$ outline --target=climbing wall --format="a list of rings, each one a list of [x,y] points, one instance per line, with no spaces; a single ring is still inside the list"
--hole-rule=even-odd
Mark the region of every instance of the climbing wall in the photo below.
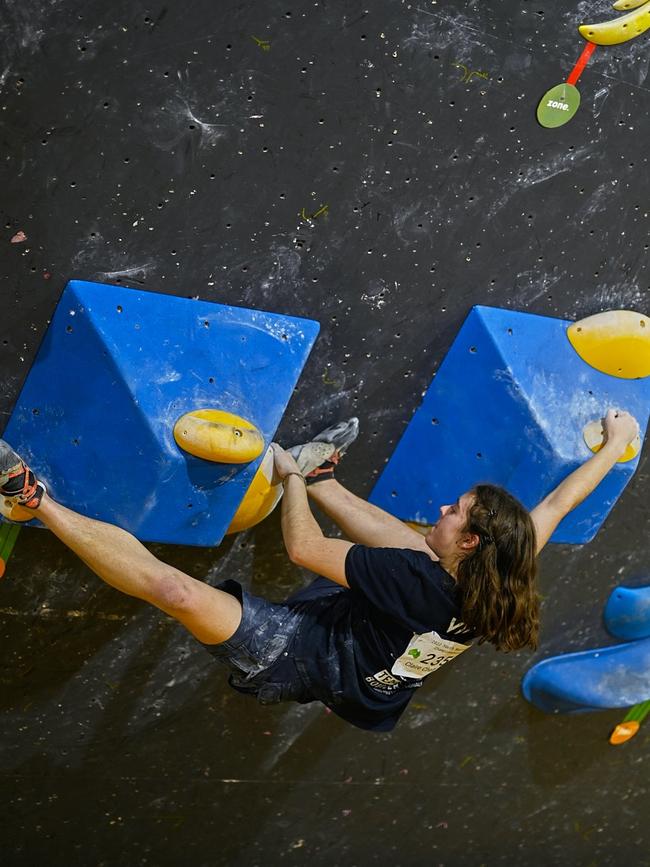
[[[364,496],[370,493],[472,306],[483,305],[571,320],[616,307],[648,313],[650,262],[650,41],[647,33],[621,46],[598,46],[580,79],[581,106],[567,125],[544,130],[535,115],[545,91],[566,79],[585,46],[577,25],[614,16],[610,2],[421,2],[339,0],[293,5],[275,0],[175,3],[7,0],[0,25],[0,123],[2,134],[0,301],[0,430],[5,428],[68,279],[79,279],[318,321],[322,328],[276,435],[286,445],[303,439],[338,417],[360,416],[362,438],[342,464],[341,479]],[[598,647],[610,642],[599,623],[611,587],[646,571],[650,560],[647,453],[642,454],[634,477],[594,541],[583,547],[556,545],[542,557],[543,641],[538,657],[477,648],[420,693],[395,732],[375,737],[356,731],[315,706],[264,708],[231,691],[209,657],[171,621],[105,586],[47,533],[22,528],[0,587],[4,681],[2,696],[3,862],[9,865],[57,864],[274,864],[527,865],[644,863],[650,838],[639,807],[647,785],[641,736],[615,753],[605,739],[621,713],[547,718],[517,695],[522,672],[543,656]],[[276,516],[213,550],[156,544],[155,553],[202,580],[236,578],[254,592],[281,600],[306,578],[285,559]]]

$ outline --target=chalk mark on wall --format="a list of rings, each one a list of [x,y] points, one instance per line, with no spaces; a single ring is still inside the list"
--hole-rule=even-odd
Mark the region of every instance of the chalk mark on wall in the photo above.
[[[304,221],[310,222],[316,219],[320,216],[327,214],[329,210],[329,205],[325,204],[320,207],[314,214],[308,215],[304,207],[301,209],[300,216]]]
[[[251,35],[251,39],[264,51],[269,51],[271,44],[269,40],[261,39]]]
[[[470,70],[465,64],[458,62],[454,62],[453,67],[463,70],[461,81],[468,84],[472,79],[472,77],[482,78],[487,80],[489,77],[488,73],[484,71]]]

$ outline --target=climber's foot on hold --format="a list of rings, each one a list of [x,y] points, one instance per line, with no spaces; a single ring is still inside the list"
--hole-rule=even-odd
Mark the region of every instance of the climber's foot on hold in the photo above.
[[[42,498],[46,490],[45,486],[19,456],[4,440],[0,440],[0,513],[5,517],[13,521],[25,521],[30,520],[36,515],[32,514],[40,506]]]
[[[357,438],[359,430],[359,423],[358,418],[354,417],[346,421],[339,422],[327,428],[320,433],[310,442],[292,447],[288,451],[293,456],[305,478],[308,485],[333,478],[335,468],[351,444]]]

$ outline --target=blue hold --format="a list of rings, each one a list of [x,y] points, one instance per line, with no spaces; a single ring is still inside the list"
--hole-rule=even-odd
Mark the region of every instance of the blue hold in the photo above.
[[[522,679],[522,690],[525,698],[541,710],[550,713],[576,713],[609,708],[629,707],[650,699],[650,639],[600,649],[561,655],[544,660],[531,668]]]
[[[650,585],[634,587],[619,587],[613,590],[606,604],[604,615],[605,626],[610,633],[616,637],[628,640],[634,640],[650,638]]]
[[[173,424],[183,414],[195,408],[220,408],[250,420],[262,432],[266,446],[272,439],[320,328],[315,321],[115,286],[71,280],[64,291],[3,435],[31,464],[60,502],[95,518],[119,524],[143,540],[206,546],[219,544],[263,457],[247,465],[219,465],[184,454],[173,441]]]
[[[593,369],[576,354],[567,337],[568,321],[478,305],[471,310],[370,496],[370,501],[402,519],[428,525],[439,519],[439,506],[454,502],[461,493],[482,481],[503,485],[530,509],[592,454],[582,439],[585,424],[601,417],[606,407],[624,408],[636,416],[644,436],[650,407],[650,377],[634,381],[616,378]],[[616,465],[595,491],[562,521],[551,541],[584,544],[594,537],[639,464],[637,459]]]

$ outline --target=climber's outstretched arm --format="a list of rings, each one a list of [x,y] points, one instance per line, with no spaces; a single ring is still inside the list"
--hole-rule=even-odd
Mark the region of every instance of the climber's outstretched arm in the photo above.
[[[282,501],[282,528],[283,538],[288,555],[293,562],[346,587],[345,561],[353,542],[326,537],[313,516],[308,501],[305,482],[293,457],[273,443],[276,478],[283,480],[284,494]],[[381,533],[377,527],[373,533],[362,534],[366,538],[372,537],[374,547],[390,547],[390,523],[402,524],[390,516],[385,517],[391,520]],[[398,536],[397,532],[393,538],[393,547],[416,547],[406,544],[410,537]],[[334,486],[345,492],[335,481],[322,481],[311,488]],[[419,544],[422,537],[414,531],[410,531],[418,538],[414,540]],[[355,533],[354,542],[360,537]],[[360,526],[365,524],[361,518]],[[363,506],[368,504],[360,500]],[[381,510],[376,511],[382,516]]]
[[[405,548],[424,551],[433,559],[437,559],[424,540],[424,536],[394,516],[371,504],[349,491],[334,479],[330,479],[311,485],[308,489],[309,496],[337,525],[351,541],[371,547],[382,547]]]
[[[537,538],[537,552],[541,551],[562,519],[591,493],[613,467],[624,452],[627,446],[638,433],[639,427],[635,418],[627,412],[619,412],[609,409],[604,420],[605,442],[602,448],[580,467],[572,473],[531,511],[531,516],[535,525]]]

